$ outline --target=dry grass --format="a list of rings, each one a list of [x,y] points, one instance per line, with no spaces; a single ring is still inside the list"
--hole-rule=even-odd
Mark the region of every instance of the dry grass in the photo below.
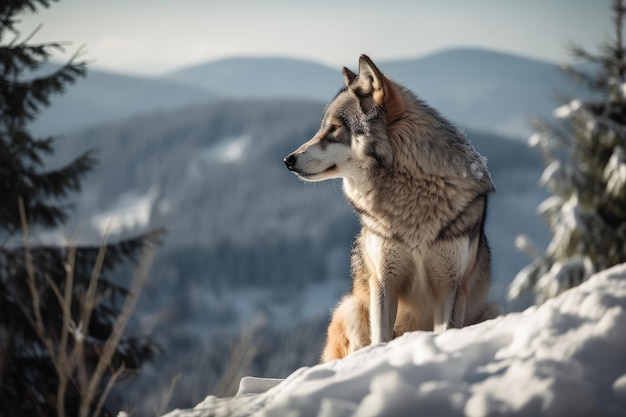
[[[254,338],[258,328],[258,324],[253,324],[252,326],[243,328],[238,342],[231,353],[229,361],[224,371],[220,377],[214,390],[213,395],[220,397],[232,396],[236,394],[241,379],[249,369],[258,352],[258,348],[254,343]]]

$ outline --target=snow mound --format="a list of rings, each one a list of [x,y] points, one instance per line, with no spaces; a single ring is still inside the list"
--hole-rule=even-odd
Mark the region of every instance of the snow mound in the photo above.
[[[534,306],[521,313],[513,313],[473,326],[440,334],[417,332],[407,334],[389,343],[367,347],[342,360],[297,370],[284,381],[249,377],[242,380],[238,394],[232,398],[222,399],[210,396],[192,410],[174,410],[167,417],[216,416],[322,416],[326,417],[367,416],[619,416],[626,416],[626,263],[597,274],[581,285],[540,306]]]

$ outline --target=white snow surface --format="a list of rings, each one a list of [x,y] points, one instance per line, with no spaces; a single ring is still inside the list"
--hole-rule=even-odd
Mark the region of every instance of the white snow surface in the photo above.
[[[623,188],[626,187],[626,153],[621,146],[616,146],[604,170],[604,177],[607,181],[607,192],[611,193],[618,196]]]
[[[341,360],[297,370],[285,380],[246,377],[241,381],[239,393],[231,398],[208,397],[192,410],[174,410],[167,417],[218,416],[308,416],[329,417],[364,416],[626,416],[626,263],[594,275],[582,284],[539,306],[532,307],[521,313],[513,313],[473,326],[438,334],[427,332],[408,333],[390,342],[364,348]]]
[[[226,163],[231,163],[239,161],[243,156],[248,146],[251,142],[251,136],[248,134],[244,134],[237,137],[231,137],[223,139],[212,145],[198,152],[197,157],[205,162],[212,162],[214,161]]]
[[[144,228],[148,226],[151,218],[153,204],[158,196],[158,190],[152,187],[145,195],[136,195],[132,193],[125,194],[119,197],[115,205],[108,210],[93,217],[91,221],[93,226],[98,230],[101,235],[117,234],[125,230],[131,230],[135,228]]]

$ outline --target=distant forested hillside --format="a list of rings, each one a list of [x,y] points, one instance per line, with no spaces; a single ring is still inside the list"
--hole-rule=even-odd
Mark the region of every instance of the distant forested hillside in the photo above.
[[[314,134],[318,127],[323,103],[302,100],[249,100],[245,101],[229,101],[133,118],[128,121],[80,131],[62,141],[56,158],[61,161],[86,148],[96,147],[99,151],[100,164],[89,180],[76,206],[84,221],[95,215],[116,217],[127,208],[129,201],[138,202],[150,198],[150,225],[164,225],[169,231],[165,248],[187,251],[222,251],[218,258],[225,262],[229,258],[223,252],[244,250],[250,246],[287,253],[307,241],[308,251],[323,253],[352,239],[357,229],[356,219],[341,193],[341,181],[313,184],[302,183],[283,167],[282,158]],[[542,167],[538,156],[524,144],[503,140],[495,136],[471,131],[467,134],[476,148],[487,157],[497,190],[491,208],[489,225],[499,246],[513,244],[501,241],[503,230],[512,229],[507,220],[512,216],[535,217],[527,210],[538,199],[535,182]],[[523,193],[531,195],[521,207],[507,206],[505,211],[499,207]],[[284,272],[277,270],[262,279],[250,275],[243,282],[279,279]],[[219,274],[212,274],[214,284],[226,279]],[[242,277],[230,277],[226,280],[233,284],[241,281]],[[85,236],[89,236],[89,228],[94,224],[83,225]],[[269,257],[259,255],[256,265]],[[187,260],[186,268],[195,263]],[[286,256],[281,262],[289,262]]]

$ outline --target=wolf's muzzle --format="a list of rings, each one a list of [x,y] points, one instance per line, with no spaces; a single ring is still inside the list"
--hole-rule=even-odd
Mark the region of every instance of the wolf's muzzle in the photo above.
[[[295,166],[297,159],[296,155],[292,153],[286,157],[285,157],[283,162],[284,162],[288,170],[293,171],[295,170]]]

